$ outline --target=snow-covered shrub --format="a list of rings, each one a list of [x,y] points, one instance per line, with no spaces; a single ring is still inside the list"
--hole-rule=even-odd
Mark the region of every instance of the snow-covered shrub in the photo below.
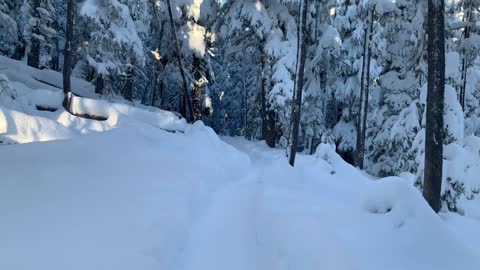
[[[16,98],[16,94],[15,90],[10,87],[8,82],[9,82],[8,78],[6,75],[2,74],[0,74],[0,100],[1,100],[6,97],[11,99],[15,99]]]
[[[463,145],[453,143],[445,147],[444,152],[444,169],[445,173],[443,182],[442,199],[449,210],[461,213],[465,212],[464,206],[465,202],[470,201],[477,198],[477,195],[480,191],[480,178],[478,177],[480,174],[480,138],[475,136],[468,136]]]

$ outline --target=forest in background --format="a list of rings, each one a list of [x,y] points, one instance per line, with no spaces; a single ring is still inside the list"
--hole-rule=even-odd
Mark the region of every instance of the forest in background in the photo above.
[[[202,120],[219,134],[244,137],[251,140],[265,140],[270,147],[285,148],[289,146],[292,109],[297,68],[300,18],[305,18],[305,61],[298,144],[297,151],[312,154],[321,142],[334,143],[339,154],[350,163],[354,163],[359,131],[364,131],[364,170],[375,176],[397,175],[406,172],[413,174],[421,187],[424,170],[427,82],[427,1],[405,0],[309,1],[303,17],[298,1],[258,0],[233,1],[201,0],[87,0],[76,3],[72,12],[74,22],[71,65],[72,75],[94,83],[96,93],[107,99],[119,97],[179,113],[190,121]],[[480,47],[478,16],[480,0],[450,0],[445,2],[445,78],[444,143],[448,153],[480,133],[480,62],[476,52]],[[25,60],[31,67],[64,71],[64,63],[67,17],[67,1],[53,0],[0,0],[0,53],[14,59]],[[442,194],[450,210],[456,211],[456,201],[461,197],[471,197],[479,192],[478,187],[468,185],[463,174],[451,169],[444,177],[448,184]],[[365,111],[365,124],[357,124],[361,111]]]

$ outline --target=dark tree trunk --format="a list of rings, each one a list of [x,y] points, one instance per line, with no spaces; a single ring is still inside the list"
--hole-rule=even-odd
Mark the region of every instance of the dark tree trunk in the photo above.
[[[163,81],[159,81],[159,95],[160,103],[159,107],[162,109],[164,109],[165,106],[164,101],[165,103],[165,99],[164,86]]]
[[[104,87],[104,81],[103,74],[97,74],[95,86],[95,93],[100,95],[104,95],[105,94]]]
[[[467,79],[468,61],[468,53],[465,47],[462,50],[462,65],[461,78],[462,84],[460,88],[460,103],[462,107],[463,111],[465,111],[465,96]],[[472,20],[472,0],[469,0],[467,5],[467,2],[464,2],[464,12],[466,12],[465,16],[464,14],[464,19],[467,23],[467,24],[464,31],[464,39],[466,39],[470,38],[470,30],[471,32],[470,24]]]
[[[192,102],[189,94],[188,85],[183,65],[177,34],[176,27],[173,18],[171,3],[171,0],[166,0],[167,4],[170,22],[171,24],[172,34],[174,38],[175,44],[176,56],[177,54],[179,69],[181,74],[183,86],[183,94],[180,100],[180,113],[187,119],[189,119],[189,122],[194,122],[195,119],[192,106]],[[187,118],[187,107],[189,111],[189,118]]]
[[[427,22],[428,44],[428,86],[426,116],[425,153],[424,180],[423,195],[434,211],[438,213],[441,207],[441,192],[443,161],[444,119],[443,121],[445,81],[445,33],[444,10],[444,2],[439,0],[428,0],[428,17]]]
[[[15,47],[15,52],[13,56],[13,59],[17,60],[21,60],[24,57],[25,53],[25,46],[23,38]]]
[[[260,109],[261,119],[261,123],[262,139],[265,139],[267,132],[267,126],[266,105],[266,77],[265,73],[266,65],[266,55],[264,51],[264,45],[265,41],[263,39],[261,42],[261,48],[262,52],[261,57],[261,63],[260,84],[260,99],[261,105]]]
[[[127,76],[125,85],[124,90],[124,95],[126,100],[131,101],[133,100],[133,82],[134,70],[133,66],[129,66],[127,70]]]
[[[201,120],[202,120],[203,117],[202,112],[203,91],[202,86],[203,82],[202,81],[201,64],[200,60],[201,59],[196,56],[194,56],[193,64],[195,84],[192,90],[191,97],[194,117],[196,121]]]
[[[151,104],[152,106],[156,106],[157,97],[161,98],[160,99],[160,108],[163,109],[163,83],[160,76],[164,66],[162,63],[163,58],[157,59],[157,55],[153,55],[155,62],[155,70],[154,74],[155,78],[152,89],[152,93]],[[162,40],[164,35],[165,27],[162,23],[160,13],[159,15],[158,9],[156,5],[156,0],[151,0],[150,3],[151,6],[154,10],[154,16],[160,30],[158,37],[158,43],[157,52],[160,54],[162,50]],[[157,93],[157,88],[158,90],[159,93]]]
[[[327,128],[328,117],[327,116],[328,110],[329,98],[327,88],[327,70],[326,68],[322,70],[321,70],[319,74],[320,84],[320,92],[322,93],[323,101],[323,114],[324,128]]]
[[[290,133],[290,155],[289,164],[294,167],[295,161],[298,142],[300,124],[301,108],[302,97],[304,76],[304,70],[306,58],[306,49],[308,36],[307,33],[307,14],[308,10],[309,2],[308,0],[302,0],[300,3],[300,18],[298,28],[297,61],[297,65],[295,83],[293,99],[292,106],[292,111]]]
[[[249,110],[248,103],[248,94],[246,82],[246,77],[245,64],[242,64],[242,83],[244,98],[243,102],[244,108],[244,112],[243,119],[244,117],[243,130],[243,134],[246,139],[248,139],[250,138],[250,134],[248,122],[248,114]]]
[[[273,110],[269,109],[266,110],[265,123],[265,129],[266,127],[264,138],[268,146],[275,149],[277,131],[276,128],[276,114]]]
[[[364,41],[364,56],[362,67],[361,83],[360,102],[360,106],[358,115],[357,128],[357,136],[355,158],[355,164],[362,170],[364,166],[365,138],[366,130],[366,124],[368,108],[369,89],[370,79],[370,67],[371,51],[370,44],[372,39],[373,25],[373,21],[374,7],[369,7],[369,12],[367,21],[366,25]]]
[[[73,54],[73,48],[72,48],[74,25],[74,0],[68,0],[67,5],[67,18],[66,35],[66,39],[64,57],[63,78],[63,82],[64,98],[63,105],[66,111],[71,112],[72,93],[71,88],[71,69]]]
[[[60,71],[60,60],[59,45],[59,41],[57,37],[55,40],[55,49],[53,53],[51,64],[51,66],[52,70],[59,71]]]
[[[27,63],[30,66],[38,69],[40,65],[40,42],[38,38],[34,37],[34,35],[39,36],[41,35],[38,23],[33,28],[33,35],[29,38],[31,38],[30,43],[30,51],[28,52]],[[33,0],[32,2],[31,0],[31,5],[33,14],[31,14],[35,17],[39,18],[39,14],[37,10],[40,6],[40,0]]]

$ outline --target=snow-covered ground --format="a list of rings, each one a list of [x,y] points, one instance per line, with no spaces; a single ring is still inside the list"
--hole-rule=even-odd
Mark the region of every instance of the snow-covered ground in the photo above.
[[[327,145],[321,145],[314,156],[299,156],[296,168],[289,167],[283,151],[270,149],[262,142],[249,142],[241,138],[220,138],[209,128],[200,123],[189,125],[172,113],[123,102],[109,103],[91,98],[75,98],[75,109],[108,116],[108,121],[100,122],[76,118],[61,110],[61,90],[27,84],[25,77],[12,78],[6,73],[10,86],[16,90],[16,100],[3,97],[0,105],[0,161],[0,269],[17,270],[83,270],[87,269],[124,270],[184,270],[323,269],[327,270],[444,269],[480,270],[480,220],[475,216],[451,214],[434,215],[410,180],[396,177],[374,180],[346,163]],[[57,112],[38,112],[36,104],[58,108]]]

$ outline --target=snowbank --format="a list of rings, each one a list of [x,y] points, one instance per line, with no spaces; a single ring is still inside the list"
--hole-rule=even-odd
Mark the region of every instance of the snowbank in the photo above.
[[[79,97],[74,97],[72,101],[72,112],[108,117],[106,121],[94,121],[73,116],[64,110],[62,104],[64,92],[45,89],[32,89],[23,83],[29,80],[28,75],[23,75],[22,81],[13,81],[9,79],[8,86],[15,91],[15,100],[5,96],[0,97],[0,119],[5,119],[0,124],[0,141],[7,141],[11,143],[23,143],[71,138],[75,135],[110,130],[121,126],[130,127],[134,129],[146,125],[173,132],[178,131],[183,132],[186,126],[186,120],[179,118],[176,114],[153,108],[147,108],[141,105],[137,107],[123,103],[112,103],[102,100]],[[38,111],[38,106],[54,109],[54,112],[44,111]]]
[[[14,60],[0,55],[0,72],[6,75],[10,81],[20,82],[31,89],[44,89],[52,91],[62,91],[63,87],[63,79],[62,74],[51,70],[41,70],[30,67],[21,61]],[[72,91],[76,94],[83,97],[95,97],[94,90],[94,86],[90,83],[80,79],[73,77],[71,79],[72,87]]]

